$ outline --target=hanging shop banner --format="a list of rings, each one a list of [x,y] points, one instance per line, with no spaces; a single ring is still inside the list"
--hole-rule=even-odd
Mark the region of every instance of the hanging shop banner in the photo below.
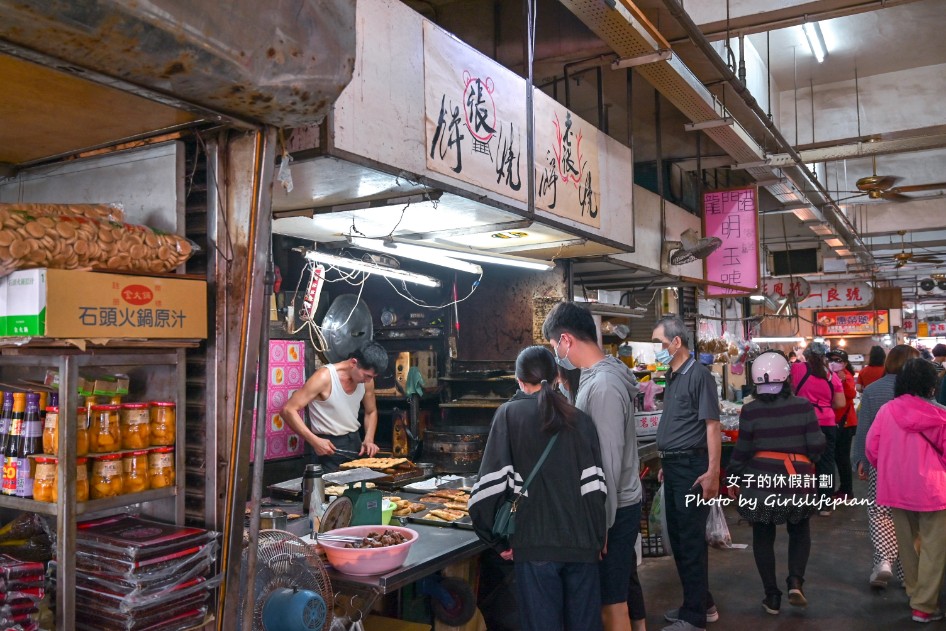
[[[601,174],[599,168],[597,137],[598,131],[595,126],[580,118],[553,99],[540,91],[534,90],[535,125],[536,208],[597,228],[601,227],[600,206]]]
[[[946,322],[927,322],[928,330],[928,337],[942,337],[946,336]]]
[[[799,303],[799,308],[825,309],[859,307],[871,306],[874,298],[873,288],[866,282],[815,283],[811,285],[810,293],[806,299]]]
[[[786,279],[784,278],[768,278],[763,280],[762,293],[777,303],[793,295],[797,303],[800,303],[808,297],[811,291],[811,286],[807,280],[803,278]]]
[[[757,187],[751,187],[708,192],[703,195],[704,237],[718,237],[723,244],[704,259],[704,277],[707,281],[742,287],[742,291],[707,285],[705,294],[708,298],[750,294],[756,292],[760,283],[759,261]]]
[[[869,335],[881,335],[889,333],[889,314],[887,310],[877,310],[873,311],[815,311],[816,336],[846,336]]]
[[[424,20],[424,76],[427,167],[434,171],[521,201],[527,202],[525,138],[525,81],[431,23]]]
[[[902,322],[901,330],[908,335],[916,335],[917,331],[917,318],[904,318]]]

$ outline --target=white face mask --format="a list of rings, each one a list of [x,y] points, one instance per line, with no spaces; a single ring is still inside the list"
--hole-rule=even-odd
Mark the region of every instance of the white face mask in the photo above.
[[[844,369],[845,365],[843,362],[829,362],[828,367],[831,372],[839,372]]]

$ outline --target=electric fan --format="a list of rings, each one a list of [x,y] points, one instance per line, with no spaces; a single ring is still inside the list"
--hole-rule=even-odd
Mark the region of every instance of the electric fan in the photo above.
[[[260,530],[258,538],[256,571],[253,577],[246,576],[247,559],[249,548],[244,548],[241,563],[241,615],[244,610],[245,599],[249,597],[255,600],[252,631],[328,631],[331,625],[334,602],[332,587],[324,567],[314,548],[290,533],[279,530]]]

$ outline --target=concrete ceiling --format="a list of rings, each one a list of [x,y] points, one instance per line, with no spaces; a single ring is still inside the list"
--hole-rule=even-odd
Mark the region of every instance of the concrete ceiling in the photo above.
[[[682,23],[671,16],[671,5],[682,5],[693,22],[723,55],[728,25],[735,60],[739,59],[739,35],[746,36],[746,85],[784,137],[809,165],[835,202],[844,199],[842,209],[876,259],[876,265],[866,271],[859,265],[836,277],[865,276],[903,287],[906,299],[915,297],[917,280],[946,271],[946,266],[910,261],[898,268],[891,257],[901,251],[899,230],[906,230],[905,244],[915,243],[927,254],[946,255],[946,185],[909,193],[899,202],[857,196],[856,181],[875,173],[897,177],[893,187],[946,183],[946,109],[940,105],[946,90],[946,40],[941,32],[946,21],[946,1],[933,0],[637,0],[635,6],[670,44],[675,55],[717,96],[777,164],[788,161],[731,87],[724,87],[721,74],[691,40]],[[655,161],[658,153],[656,128],[660,129],[660,157],[691,168],[697,151],[696,135],[682,131],[688,119],[663,99],[655,99],[655,90],[635,72],[629,99],[625,71],[611,72],[604,57],[602,79],[606,131],[624,143],[632,138],[636,164]],[[598,118],[596,61],[580,61],[614,52],[556,0],[537,0],[535,82],[564,101],[564,71],[570,63],[570,108],[592,122]],[[522,68],[522,2],[518,0],[405,0],[411,6],[515,71]],[[764,216],[761,232],[768,248],[783,249],[807,242],[820,245],[827,259],[838,256],[812,228],[825,232],[816,222],[801,223],[807,214],[781,211]],[[819,22],[830,52],[823,63],[815,63],[800,27],[805,21]],[[704,161],[728,162],[725,152],[704,134],[698,150]],[[706,172],[703,182],[710,186],[729,182],[723,171]],[[775,199],[764,195],[761,207],[779,211]],[[918,296],[943,302],[946,291]]]

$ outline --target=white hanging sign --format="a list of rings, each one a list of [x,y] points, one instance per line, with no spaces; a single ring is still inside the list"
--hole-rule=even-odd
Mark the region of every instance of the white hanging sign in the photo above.
[[[872,304],[874,296],[873,289],[867,282],[856,281],[854,282],[820,283],[813,283],[807,298],[797,305],[801,308],[825,309],[859,307],[864,307]]]

